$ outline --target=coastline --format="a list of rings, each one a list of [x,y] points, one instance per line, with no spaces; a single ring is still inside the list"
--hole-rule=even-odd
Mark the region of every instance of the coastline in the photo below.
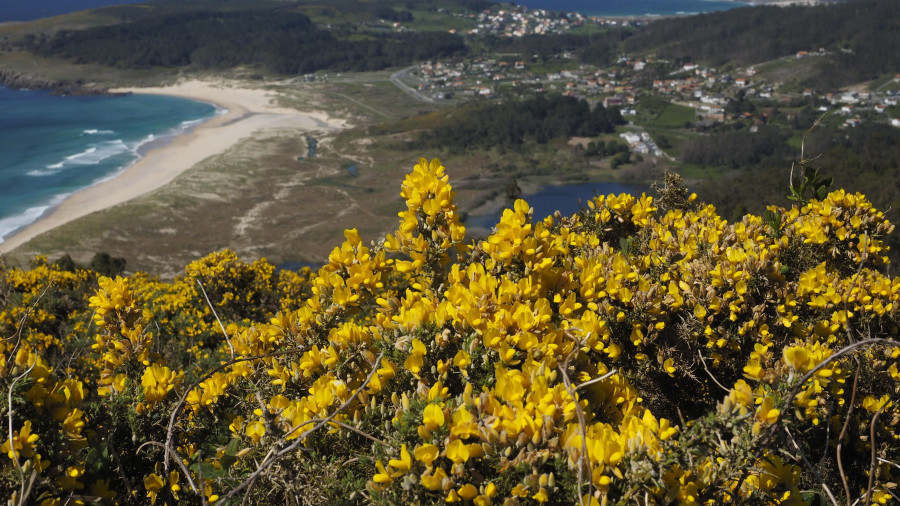
[[[211,81],[189,80],[171,86],[161,87],[112,89],[110,93],[125,93],[170,95],[210,103],[225,112],[191,128],[162,145],[149,148],[142,157],[122,170],[114,177],[73,193],[32,223],[16,231],[0,244],[0,253],[7,253],[24,244],[36,236],[83,216],[112,207],[161,188],[201,161],[226,151],[229,147],[263,129],[282,128],[296,128],[308,131],[326,129],[334,130],[346,128],[346,121],[333,119],[323,111],[302,111],[274,106],[270,103],[276,94],[259,88],[243,88],[236,84],[221,80]]]

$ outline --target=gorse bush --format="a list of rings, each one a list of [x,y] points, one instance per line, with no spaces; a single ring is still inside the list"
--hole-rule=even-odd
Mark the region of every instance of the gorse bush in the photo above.
[[[406,207],[396,231],[370,247],[352,229],[318,272],[277,272],[263,260],[248,265],[226,250],[187,265],[184,276],[166,283],[144,275],[112,279],[83,270],[65,271],[39,258],[29,270],[3,269],[0,358],[5,435],[2,487],[13,503],[127,503],[412,504],[454,502],[470,504],[801,504],[886,503],[894,497],[900,450],[897,343],[899,282],[881,273],[891,224],[863,196],[837,192],[730,224],[686,194],[659,211],[650,196],[600,195],[575,215],[533,221],[528,204],[521,200],[504,212],[495,232],[482,242],[468,243],[441,162],[421,160],[401,185]]]

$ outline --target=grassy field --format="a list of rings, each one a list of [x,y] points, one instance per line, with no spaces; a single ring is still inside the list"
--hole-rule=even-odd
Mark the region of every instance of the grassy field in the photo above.
[[[684,128],[685,125],[693,122],[695,117],[695,110],[691,107],[675,104],[668,104],[665,108],[654,117],[648,119],[645,123],[647,127],[664,128]]]

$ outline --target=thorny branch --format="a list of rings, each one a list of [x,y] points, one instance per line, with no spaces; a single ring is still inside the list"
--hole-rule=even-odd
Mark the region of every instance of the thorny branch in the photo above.
[[[203,285],[199,279],[195,280],[199,286],[208,305],[220,327],[221,330],[229,347],[231,355],[231,359],[234,360],[235,354],[234,346],[233,345],[225,327],[222,322],[217,313],[207,294]]]

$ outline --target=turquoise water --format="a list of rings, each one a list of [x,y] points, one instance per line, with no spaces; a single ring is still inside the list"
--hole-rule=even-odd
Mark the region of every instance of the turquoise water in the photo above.
[[[3,0],[0,4],[0,23],[11,21],[28,21],[83,10],[118,4],[130,4],[143,2],[147,0],[16,0]]]
[[[146,150],[159,145],[216,114],[216,107],[211,104],[173,97],[146,95],[63,97],[44,91],[16,90],[0,87],[0,241],[14,231],[35,221],[48,209],[58,204],[73,192],[111,178],[141,157]]]
[[[658,15],[684,15],[726,10],[749,5],[745,3],[713,0],[519,0],[516,4],[535,9],[578,12],[587,15],[605,16],[612,17]]]
[[[582,183],[548,186],[535,193],[521,197],[533,208],[533,221],[539,221],[550,215],[554,214],[557,210],[564,216],[569,215],[587,206],[587,202],[599,195],[618,194],[625,193],[638,196],[649,191],[648,186],[603,182]],[[490,229],[498,223],[503,210],[494,214],[483,216],[470,216],[464,224],[469,227]]]

